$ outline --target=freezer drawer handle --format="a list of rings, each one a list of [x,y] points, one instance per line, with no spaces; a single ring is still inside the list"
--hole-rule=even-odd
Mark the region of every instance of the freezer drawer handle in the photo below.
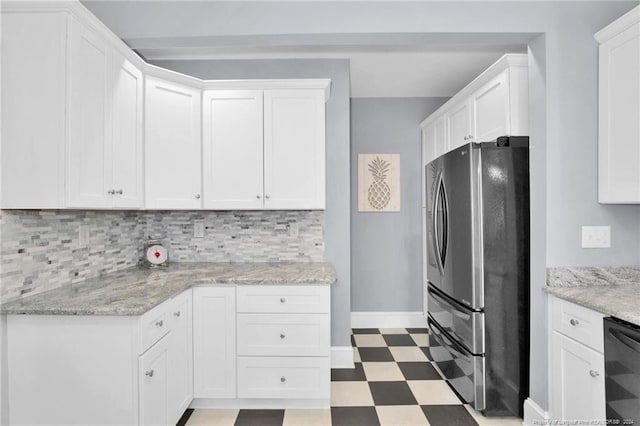
[[[471,318],[471,314],[466,314],[462,312],[457,308],[439,295],[429,288],[428,291],[429,295],[438,303],[446,306],[451,308],[451,313],[456,316],[466,321]]]
[[[467,359],[470,357],[466,354],[469,352],[458,343],[452,339],[449,339],[445,336],[444,331],[440,330],[440,327],[435,324],[431,319],[428,319],[428,327],[432,330],[434,335],[439,338],[443,340],[450,350],[454,350],[458,353],[460,357]]]

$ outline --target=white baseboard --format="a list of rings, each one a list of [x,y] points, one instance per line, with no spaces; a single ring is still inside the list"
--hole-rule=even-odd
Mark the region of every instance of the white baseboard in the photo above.
[[[351,312],[351,328],[424,328],[428,325],[422,312]]]
[[[530,398],[527,398],[525,401],[523,406],[524,418],[523,425],[528,426],[542,425],[546,424],[550,417],[548,412],[544,411],[537,403]]]
[[[353,348],[350,346],[332,346],[331,351],[330,360],[331,368],[353,368],[355,367],[353,359]]]
[[[188,408],[197,409],[217,409],[221,408],[230,409],[326,409],[330,407],[330,399],[254,399],[240,398],[222,399],[194,398]]]

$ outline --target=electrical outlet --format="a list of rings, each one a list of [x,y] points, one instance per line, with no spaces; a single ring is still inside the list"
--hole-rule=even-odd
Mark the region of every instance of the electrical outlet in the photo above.
[[[87,246],[90,242],[90,234],[88,225],[79,225],[78,230],[79,245],[82,246]]]
[[[194,238],[204,238],[204,222],[202,221],[194,221],[194,228],[193,226],[194,234]]]
[[[610,248],[611,246],[610,226],[582,226],[582,248]]]
[[[299,235],[299,228],[297,223],[293,223],[288,225],[289,235],[291,237],[298,237]]]

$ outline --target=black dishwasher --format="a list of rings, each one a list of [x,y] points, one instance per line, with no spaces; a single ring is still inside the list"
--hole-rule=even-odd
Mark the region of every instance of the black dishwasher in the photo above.
[[[640,425],[640,327],[612,317],[606,317],[604,321],[604,343],[606,414],[608,420],[618,420],[620,425],[629,424]]]

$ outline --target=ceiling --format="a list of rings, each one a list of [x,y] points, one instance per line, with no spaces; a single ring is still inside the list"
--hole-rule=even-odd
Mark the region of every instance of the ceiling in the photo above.
[[[223,60],[313,58],[348,59],[350,63],[351,97],[450,97],[505,53],[525,53],[527,43],[534,35],[525,33],[467,34],[444,33],[358,34],[273,34],[266,35],[226,34],[207,32],[205,9],[214,6],[216,2],[162,1],[157,2],[134,1],[127,2],[86,0],[82,3],[126,43],[149,61],[162,60],[218,59]]]

